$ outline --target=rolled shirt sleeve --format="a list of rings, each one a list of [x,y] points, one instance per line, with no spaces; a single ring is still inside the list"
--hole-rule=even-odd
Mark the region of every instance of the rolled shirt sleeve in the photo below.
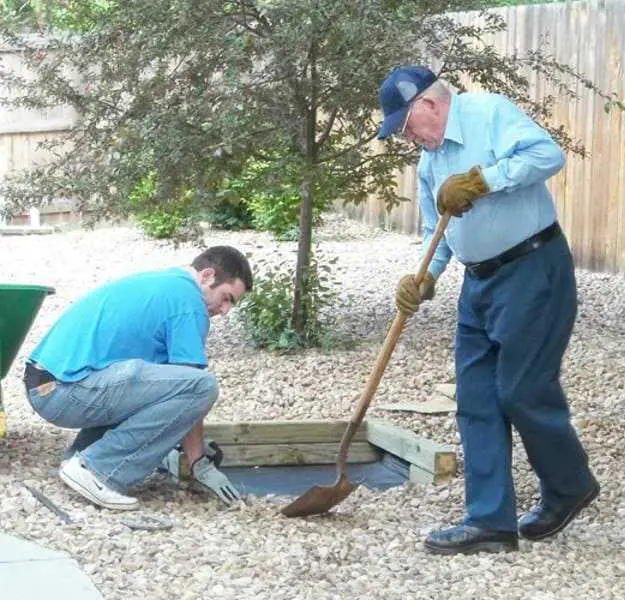
[[[515,105],[501,95],[493,111],[493,117],[488,132],[496,161],[494,165],[483,168],[482,174],[492,192],[504,191],[509,193],[526,186],[545,181],[559,171],[565,163],[564,154],[548,133]]]

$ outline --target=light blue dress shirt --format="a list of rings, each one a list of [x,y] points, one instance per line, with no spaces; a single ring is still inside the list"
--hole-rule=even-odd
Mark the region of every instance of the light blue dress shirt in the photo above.
[[[439,217],[436,207],[436,199],[439,188],[450,175],[467,172],[472,166],[479,165],[491,192],[474,202],[473,208],[459,218],[452,217],[428,271],[436,278],[444,271],[452,254],[462,263],[483,261],[498,255],[552,224],[557,219],[554,203],[545,181],[561,169],[565,161],[563,152],[549,134],[507,98],[501,95],[466,93],[452,96],[449,114],[442,145],[435,151],[422,150],[417,170],[420,202],[424,227],[424,248],[428,247]]]

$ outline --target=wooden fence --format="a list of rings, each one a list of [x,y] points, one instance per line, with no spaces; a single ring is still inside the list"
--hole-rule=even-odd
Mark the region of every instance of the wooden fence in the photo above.
[[[12,171],[32,167],[47,160],[47,153],[42,151],[39,147],[40,142],[56,137],[71,128],[76,118],[76,113],[71,107],[60,106],[47,111],[40,111],[24,109],[9,110],[0,106],[0,180]],[[0,46],[0,69],[28,76],[21,52],[6,46]],[[70,219],[72,203],[64,200],[39,208],[46,222],[64,221]],[[4,85],[0,76],[0,98],[12,98],[15,91]],[[28,222],[28,216],[24,215],[14,219],[15,223]]]
[[[578,91],[579,101],[559,101],[554,112],[556,122],[565,126],[575,138],[582,140],[590,155],[586,160],[569,154],[566,166],[549,184],[556,201],[560,220],[568,235],[578,267],[625,273],[625,113],[615,108],[607,114],[604,110],[605,102],[580,84]],[[616,92],[621,101],[625,99],[625,0],[606,0],[597,2],[580,2],[512,7],[496,10],[505,18],[508,28],[487,41],[494,43],[499,52],[524,54],[538,45],[543,36],[547,36],[555,58],[585,74],[604,89]],[[351,216],[372,224],[385,226],[407,233],[419,231],[419,213],[416,197],[415,170],[412,166],[398,177],[398,190],[411,200],[388,214],[379,199],[371,198],[365,205],[343,209]],[[538,98],[558,93],[543,82],[533,79],[531,92]],[[460,15],[461,22],[468,23],[475,19],[475,14]]]
[[[596,270],[625,272],[625,114],[616,108],[608,114],[603,111],[604,102],[580,85],[578,101],[561,102],[555,109],[556,121],[568,128],[574,137],[581,139],[590,153],[590,158],[584,160],[569,155],[566,168],[550,182],[562,224],[568,235],[578,265]],[[522,54],[537,46],[542,36],[548,36],[555,58],[586,74],[604,88],[616,92],[621,99],[625,99],[625,0],[597,0],[590,2],[580,2],[514,7],[496,10],[507,20],[508,30],[493,37],[492,41],[501,52]],[[43,159],[37,148],[37,142],[70,128],[75,116],[68,108],[60,108],[44,114],[22,111],[9,112],[0,110],[0,178],[13,169],[29,166]],[[402,195],[413,199],[388,214],[375,197],[363,206],[344,209],[353,217],[408,233],[418,230],[419,214],[416,198],[414,167],[398,176],[397,183]],[[6,48],[0,48],[0,59],[8,67],[22,68],[20,55]],[[532,81],[533,92],[538,99],[553,91],[543,81]],[[466,22],[476,19],[475,15],[466,14],[459,17]],[[43,208],[43,212],[64,211],[53,206]]]

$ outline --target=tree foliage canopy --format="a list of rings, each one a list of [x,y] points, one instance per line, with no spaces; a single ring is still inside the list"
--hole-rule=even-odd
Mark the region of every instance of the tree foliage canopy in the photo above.
[[[393,170],[404,161],[415,160],[411,149],[389,142],[385,153],[368,143],[377,133],[377,89],[392,65],[425,62],[441,65],[441,75],[457,85],[462,73],[478,81],[487,89],[506,93],[548,124],[550,97],[537,104],[527,97],[527,67],[557,76],[557,64],[538,53],[529,57],[502,57],[481,41],[486,33],[504,28],[502,21],[491,15],[482,27],[457,25],[448,13],[474,7],[474,1],[325,0],[137,0],[117,3],[74,0],[61,22],[84,26],[81,35],[56,28],[45,49],[37,39],[11,36],[13,43],[24,48],[36,77],[31,83],[5,73],[4,78],[22,89],[18,104],[42,108],[63,104],[73,105],[81,115],[78,125],[62,143],[63,153],[48,167],[29,174],[28,197],[35,201],[49,197],[68,196],[97,201],[106,215],[126,214],[128,195],[139,179],[152,172],[158,173],[159,184],[155,202],[168,202],[192,188],[200,202],[219,190],[226,175],[238,172],[250,158],[267,159],[274,165],[267,177],[313,169],[314,179],[331,180],[338,197],[357,202],[376,191],[390,204],[398,200],[391,185]]]
[[[186,210],[193,211],[220,196],[228,177],[235,176],[253,159],[270,164],[264,174],[273,184],[289,173],[289,183],[297,182],[302,192],[301,231],[296,288],[305,294],[315,190],[333,188],[335,198],[357,203],[376,193],[390,206],[400,201],[393,184],[396,168],[416,159],[415,149],[393,140],[373,145],[379,123],[377,91],[380,83],[395,64],[431,63],[444,79],[462,89],[462,75],[480,83],[484,89],[505,93],[553,131],[564,145],[579,150],[563,130],[550,123],[552,97],[536,102],[529,97],[527,76],[532,70],[562,85],[561,92],[572,95],[576,78],[594,86],[538,48],[528,56],[502,56],[484,40],[487,34],[506,28],[501,18],[491,14],[469,26],[457,23],[451,13],[476,8],[476,0],[164,0],[73,0],[63,3],[63,19],[56,13],[47,41],[20,34],[5,21],[4,38],[24,52],[35,78],[28,80],[5,70],[3,80],[18,91],[18,105],[45,109],[62,103],[75,107],[79,116],[75,129],[51,145],[57,159],[10,182],[2,193],[13,209],[51,198],[68,197],[95,205],[99,217],[127,216],[131,191],[150,174],[157,174],[158,184],[150,201],[161,207],[184,198]],[[306,319],[297,309],[299,298],[296,294],[294,319]]]

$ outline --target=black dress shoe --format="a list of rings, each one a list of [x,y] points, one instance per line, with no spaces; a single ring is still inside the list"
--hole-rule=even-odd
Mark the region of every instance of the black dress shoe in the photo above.
[[[440,531],[431,533],[424,542],[425,547],[431,552],[439,554],[470,554],[480,552],[488,552],[492,553],[513,551],[518,549],[518,532],[489,530],[462,524]]]
[[[535,541],[547,538],[561,531],[580,511],[591,503],[599,494],[600,488],[599,483],[595,481],[593,487],[585,494],[579,498],[574,503],[563,506],[550,505],[542,500],[525,515],[519,521],[519,532],[521,536],[527,539]]]

